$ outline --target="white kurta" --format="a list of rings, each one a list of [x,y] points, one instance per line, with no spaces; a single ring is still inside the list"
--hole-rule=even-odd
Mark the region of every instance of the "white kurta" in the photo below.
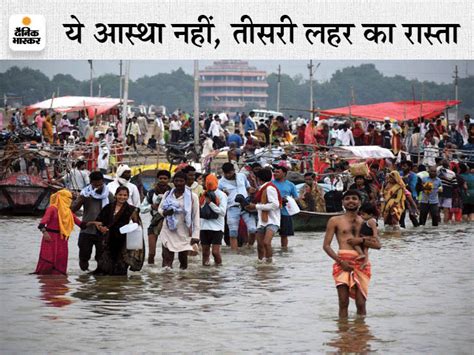
[[[108,170],[109,164],[109,150],[107,146],[108,145],[102,145],[99,147],[98,162],[98,169],[101,169]],[[104,157],[105,155],[105,159]]]
[[[200,227],[199,204],[198,198],[196,194],[192,193],[192,206],[191,211],[194,228],[191,235],[185,222],[184,213],[179,213],[175,215],[177,228],[175,231],[170,231],[165,220],[161,232],[159,236],[163,246],[170,250],[172,252],[180,252],[193,249],[190,243],[191,238],[199,239],[200,233]],[[177,199],[180,208],[184,210],[184,194]],[[166,198],[163,198],[158,209],[158,213],[163,214],[163,204]]]

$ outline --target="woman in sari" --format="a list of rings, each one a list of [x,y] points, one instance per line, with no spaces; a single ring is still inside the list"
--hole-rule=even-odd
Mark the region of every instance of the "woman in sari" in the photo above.
[[[53,119],[48,115],[47,115],[44,122],[43,121],[42,132],[44,138],[47,138],[50,143],[53,143]]]
[[[396,155],[402,150],[402,147],[401,128],[397,126],[392,129],[392,131],[391,144],[393,153]]]
[[[329,135],[329,127],[325,122],[321,122],[323,123],[318,124],[314,136],[317,144],[324,147],[327,146],[327,143]]]
[[[72,194],[65,188],[50,196],[50,205],[47,209],[38,227],[43,233],[39,258],[34,274],[45,274],[66,275],[68,258],[68,240],[75,224],[80,226],[81,222],[73,213],[70,209],[72,198]]]
[[[362,122],[356,120],[355,125],[352,131],[354,139],[355,144],[356,146],[360,146],[364,144],[365,131],[362,126]]]
[[[138,213],[136,208],[128,203],[129,193],[128,187],[121,186],[116,189],[114,202],[107,204],[101,211],[95,222],[88,222],[94,224],[101,233],[105,236],[104,241],[104,250],[101,257],[98,261],[98,269],[93,273],[104,275],[126,275],[129,265],[133,271],[140,270],[143,263],[144,249],[138,252],[138,260],[137,264],[126,248],[126,235],[119,232],[120,228],[126,225],[131,221],[136,223],[140,223]]]
[[[406,198],[405,191],[406,187],[398,171],[394,170],[388,174],[387,179],[386,185],[384,186],[382,194],[383,194],[384,204],[382,211],[382,214],[384,219],[384,223],[386,226],[390,226],[394,228],[398,227],[401,215],[405,208],[405,202]]]

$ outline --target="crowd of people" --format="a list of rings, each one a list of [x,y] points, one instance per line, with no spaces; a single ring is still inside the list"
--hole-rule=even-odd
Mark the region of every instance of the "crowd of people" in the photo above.
[[[73,200],[73,194],[65,189],[53,195],[50,206],[40,224],[44,237],[37,272],[42,272],[49,264],[50,270],[66,273],[67,245],[64,240],[68,238],[75,223],[81,227],[79,238],[79,262],[82,270],[88,270],[93,247],[98,265],[96,273],[125,274],[130,257],[125,248],[125,235],[119,232],[120,228],[132,221],[140,222],[139,213],[151,213],[151,221],[148,227],[148,263],[154,265],[158,238],[162,246],[162,267],[172,267],[174,253],[178,253],[181,268],[186,269],[188,252],[195,252],[195,244],[202,244],[203,265],[209,266],[211,251],[216,265],[222,264],[220,249],[225,232],[228,237],[228,244],[233,251],[245,245],[251,246],[257,241],[258,258],[259,262],[272,262],[271,240],[276,233],[280,234],[282,248],[288,248],[288,238],[294,234],[293,219],[287,206],[292,200],[304,209],[310,206],[324,208],[337,204],[334,200],[341,199],[340,204],[344,205],[343,197],[350,191],[357,195],[369,219],[382,218],[385,226],[393,228],[404,227],[407,213],[414,227],[425,224],[429,214],[433,226],[438,226],[443,212],[443,223],[460,222],[463,216],[474,222],[474,176],[465,163],[453,168],[447,160],[439,160],[437,166],[416,170],[410,160],[383,170],[373,164],[367,177],[359,175],[346,185],[337,175],[326,177],[334,188],[330,204],[326,204],[314,173],[306,173],[304,183],[299,189],[287,179],[288,167],[281,163],[271,168],[255,163],[247,170],[239,173],[231,162],[223,164],[220,179],[214,174],[199,174],[192,165],[180,166],[173,176],[166,169],[157,172],[157,184],[141,199],[137,186],[130,182],[131,170],[126,164],[119,166],[116,178],[106,186],[103,175],[99,170],[88,174],[88,183]],[[63,251],[51,257],[51,237],[59,243],[54,249]],[[83,207],[83,219],[79,222],[74,213]]]
[[[461,121],[448,127],[442,119],[416,124],[383,123],[383,130],[371,123],[333,124],[302,119],[290,120],[277,116],[257,125],[252,114],[237,114],[231,119],[222,115],[202,115],[200,124],[206,136],[203,157],[222,150],[227,152],[227,161],[215,171],[199,171],[191,164],[180,164],[172,174],[167,170],[158,170],[156,183],[148,192],[131,182],[131,168],[119,163],[114,181],[105,184],[104,174],[108,172],[107,165],[99,163],[91,174],[82,160],[75,163],[74,179],[83,181],[73,192],[63,189],[51,197],[51,203],[39,225],[43,238],[36,273],[67,273],[67,241],[75,223],[81,228],[79,236],[79,267],[87,272],[94,247],[97,266],[93,273],[101,275],[126,275],[128,270],[140,270],[145,258],[145,250],[127,250],[126,235],[119,229],[132,222],[143,224],[139,214],[152,214],[148,229],[148,264],[154,264],[159,240],[161,244],[161,264],[163,268],[172,269],[176,252],[181,270],[188,268],[188,257],[202,252],[202,266],[211,266],[211,255],[215,265],[222,265],[221,245],[224,240],[232,251],[257,244],[257,259],[259,263],[273,263],[272,239],[278,233],[282,250],[288,248],[288,242],[294,234],[293,206],[305,211],[334,213],[327,226],[324,249],[335,261],[334,276],[338,290],[341,316],[346,315],[349,297],[355,298],[359,314],[364,314],[370,275],[369,249],[379,249],[378,220],[383,220],[384,227],[391,231],[407,227],[406,220],[407,215],[413,227],[424,226],[430,217],[432,225],[474,220],[474,170],[473,154],[474,125],[468,115]],[[324,152],[337,145],[379,145],[392,151],[396,159],[371,159],[361,164],[328,156],[308,171],[302,171],[306,164],[292,164],[287,152],[280,147],[286,145],[312,145],[316,152]],[[156,136],[161,143],[179,141],[192,126],[192,117],[179,113],[156,125],[162,132]],[[126,129],[130,146],[147,144],[150,149],[155,149],[154,134],[146,142],[138,118],[132,118]],[[296,185],[290,181],[288,174],[296,170],[304,179],[304,183]],[[99,142],[103,142],[110,135],[119,140],[120,134],[115,127],[112,132],[99,133]],[[107,160],[108,147],[105,143],[97,159]],[[272,156],[259,159],[259,149],[271,150]],[[340,249],[337,254],[330,246],[335,234]],[[242,164],[238,159],[243,155],[255,158]],[[62,140],[70,140],[71,132],[63,131]],[[82,222],[73,213],[83,208]]]
[[[221,150],[226,150],[233,161],[238,162],[241,156],[254,157],[270,146],[278,154],[278,147],[285,146],[310,145],[322,150],[337,146],[347,146],[372,145],[390,149],[401,160],[410,160],[413,164],[428,166],[435,165],[435,159],[439,157],[449,160],[460,160],[470,164],[474,163],[474,121],[469,115],[465,115],[464,119],[450,123],[442,116],[432,120],[422,119],[418,122],[410,121],[398,123],[389,119],[384,122],[370,122],[366,121],[306,119],[302,117],[282,116],[257,119],[254,112],[247,114],[238,112],[233,115],[202,112],[198,118],[201,135],[201,156],[203,160]],[[99,169],[104,173],[114,171],[123,159],[124,151],[150,149],[154,151],[160,146],[166,149],[166,144],[192,140],[194,135],[194,117],[185,111],[178,109],[168,116],[157,114],[151,118],[141,113],[134,114],[127,118],[125,127],[122,126],[118,110],[113,109],[109,113],[88,119],[86,111],[80,111],[75,115],[58,113],[46,110],[41,111],[32,118],[22,114],[22,110],[17,109],[10,116],[8,130],[13,133],[17,133],[26,128],[34,127],[38,134],[29,140],[36,139],[41,148],[53,147],[76,153],[76,159],[81,154],[85,159],[89,170]],[[94,146],[93,150],[84,148]]]
[[[407,216],[413,227],[425,225],[430,218],[432,225],[474,220],[474,121],[466,114],[462,120],[450,123],[443,117],[398,123],[388,119],[384,122],[376,122],[308,119],[278,116],[257,120],[253,112],[229,115],[222,113],[200,114],[199,125],[202,137],[201,168],[199,172],[190,164],[181,164],[173,174],[165,170],[158,171],[156,184],[149,192],[131,182],[131,168],[121,163],[123,150],[150,149],[192,139],[194,134],[194,117],[179,109],[167,117],[159,114],[151,120],[143,114],[131,116],[123,128],[117,112],[90,120],[83,110],[74,118],[43,110],[33,117],[33,125],[40,133],[40,145],[80,154],[82,147],[92,144],[95,148],[91,157],[76,157],[73,168],[65,174],[53,177],[55,183],[63,183],[66,189],[54,194],[40,226],[44,236],[37,271],[67,273],[67,240],[75,223],[81,227],[79,239],[80,268],[87,271],[94,247],[98,274],[126,274],[128,269],[140,270],[143,252],[126,250],[126,237],[119,229],[130,222],[141,223],[140,213],[151,213],[151,224],[147,227],[148,241],[148,264],[155,264],[157,244],[161,241],[162,266],[171,269],[176,252],[182,269],[187,268],[188,256],[201,251],[203,265],[222,264],[221,246],[223,238],[232,250],[257,243],[258,262],[272,262],[272,237],[279,233],[282,248],[288,248],[288,239],[294,234],[293,221],[289,206],[296,204],[300,210],[340,214],[336,235],[348,211],[348,199],[359,199],[358,227],[361,232],[353,238],[372,238],[372,247],[379,247],[372,237],[377,235],[377,221],[382,219],[385,229],[394,230],[407,227]],[[340,159],[330,153],[333,146],[379,146],[390,150],[396,159],[370,159],[362,163]],[[17,109],[11,116],[9,130],[14,133],[32,125]],[[367,246],[352,245],[355,254],[348,257],[359,259],[363,273],[369,269]],[[226,152],[227,162],[212,171],[208,162],[220,152]],[[295,185],[287,174],[296,172],[305,181]],[[116,171],[114,180],[106,185],[104,175]],[[341,264],[342,257],[332,253],[326,244],[327,253]],[[73,213],[82,208],[84,212],[82,222]],[[310,149],[317,154],[318,160],[308,159]]]
[[[149,249],[148,254],[148,264],[154,264],[158,237],[162,244],[162,267],[172,268],[174,254],[177,253],[181,269],[186,269],[188,254],[196,251],[196,245],[201,244],[203,266],[209,266],[211,252],[216,265],[222,264],[220,249],[224,235],[227,229],[231,250],[238,250],[240,235],[242,243],[251,246],[257,241],[258,258],[259,262],[272,262],[271,238],[279,229],[282,236],[282,247],[288,247],[288,236],[293,235],[292,221],[285,207],[288,197],[299,198],[294,185],[286,179],[287,167],[277,166],[274,171],[254,165],[250,178],[256,187],[252,187],[246,174],[235,171],[233,163],[226,163],[222,166],[223,176],[219,179],[213,173],[200,177],[193,166],[187,165],[178,169],[173,176],[166,169],[157,172],[157,183],[141,201],[136,186],[130,182],[131,172],[129,166],[121,165],[118,170],[116,179],[105,185],[103,174],[99,171],[90,172],[88,185],[76,197],[66,188],[52,195],[50,204],[39,226],[44,235],[36,273],[66,273],[67,263],[67,241],[75,222],[81,229],[79,236],[79,267],[85,271],[89,269],[89,263],[94,247],[97,264],[96,274],[125,275],[129,266],[132,270],[137,265],[137,255],[126,250],[126,236],[120,232],[120,228],[131,222],[141,223],[140,213],[151,213],[151,221],[148,230]],[[82,222],[73,214],[83,207]],[[246,234],[243,238],[241,222],[245,225]]]

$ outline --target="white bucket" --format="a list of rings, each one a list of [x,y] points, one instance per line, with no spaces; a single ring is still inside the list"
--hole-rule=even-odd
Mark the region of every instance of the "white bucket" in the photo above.
[[[129,250],[141,250],[143,247],[143,240],[142,229],[139,225],[136,229],[126,234],[126,248]]]

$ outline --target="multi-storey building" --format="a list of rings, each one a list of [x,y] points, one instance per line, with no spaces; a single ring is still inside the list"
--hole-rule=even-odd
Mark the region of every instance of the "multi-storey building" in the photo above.
[[[247,61],[235,60],[223,60],[219,61],[215,61],[213,65],[205,67],[205,69],[200,71],[200,105],[202,109],[209,109],[213,111],[220,111],[231,112],[243,111],[245,107],[260,108],[266,108],[268,95],[267,92],[268,84],[266,80],[266,72],[258,70],[254,67],[249,66]]]

